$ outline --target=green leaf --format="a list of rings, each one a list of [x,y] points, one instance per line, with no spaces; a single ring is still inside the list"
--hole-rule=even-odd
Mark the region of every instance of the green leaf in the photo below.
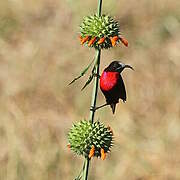
[[[90,75],[88,80],[87,80],[85,84],[82,88],[81,91],[85,89],[88,84],[90,84],[90,83],[92,80],[94,76],[92,75]]]
[[[94,77],[95,71],[95,65],[92,70],[91,75],[90,75],[88,80],[87,80],[85,84],[82,88],[81,90],[83,90],[87,87],[86,86],[90,84]]]
[[[81,180],[82,176],[82,175],[79,176],[74,179],[75,180]]]
[[[86,73],[91,66],[94,60],[94,58],[91,63],[81,72],[79,76],[74,78],[68,85],[70,85],[74,83],[75,81],[79,79],[86,74]]]

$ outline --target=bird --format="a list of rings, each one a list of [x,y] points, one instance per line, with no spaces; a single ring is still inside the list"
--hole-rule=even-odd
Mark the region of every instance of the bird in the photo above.
[[[125,85],[122,78],[121,73],[125,68],[129,68],[133,70],[135,69],[132,66],[128,65],[125,64],[120,61],[114,61],[110,63],[108,67],[105,68],[100,77],[100,88],[105,97],[106,101],[106,104],[103,105],[95,108],[96,110],[105,106],[110,105],[113,115],[115,112],[117,102],[118,104],[120,99],[124,102],[126,102],[126,90]]]

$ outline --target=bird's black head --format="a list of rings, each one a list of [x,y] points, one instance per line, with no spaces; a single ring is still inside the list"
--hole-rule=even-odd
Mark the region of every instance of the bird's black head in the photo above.
[[[121,73],[124,69],[125,68],[129,68],[133,70],[134,70],[133,67],[132,67],[129,65],[127,65],[119,61],[114,61],[112,62],[111,62],[109,66],[104,70],[107,72],[117,72]]]

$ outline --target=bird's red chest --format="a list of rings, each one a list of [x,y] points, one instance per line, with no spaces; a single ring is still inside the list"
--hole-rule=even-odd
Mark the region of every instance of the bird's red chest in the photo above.
[[[119,74],[118,72],[108,72],[104,71],[101,76],[100,79],[100,86],[101,90],[105,91],[109,91],[110,90],[116,85],[118,80]]]

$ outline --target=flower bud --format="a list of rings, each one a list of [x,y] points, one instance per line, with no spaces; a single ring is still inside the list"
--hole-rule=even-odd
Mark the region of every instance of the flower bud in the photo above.
[[[88,45],[89,47],[93,47],[97,49],[106,49],[110,48],[114,46],[118,43],[120,39],[118,38],[120,37],[119,26],[118,22],[116,21],[111,17],[107,15],[101,15],[100,17],[96,15],[92,15],[94,16],[86,16],[83,21],[80,27],[80,31],[81,35],[82,38],[81,43],[82,44]],[[87,37],[91,37],[88,39],[83,39]],[[82,40],[86,40],[87,41],[82,41]]]
[[[99,157],[104,160],[106,156],[106,152],[107,154],[109,152],[113,142],[113,137],[112,130],[111,130],[103,124],[98,121],[93,123],[92,123],[88,121],[84,120],[82,121],[81,121],[76,124],[74,124],[68,134],[69,145],[68,147],[76,153],[76,154],[85,156],[90,158],[94,156]]]

